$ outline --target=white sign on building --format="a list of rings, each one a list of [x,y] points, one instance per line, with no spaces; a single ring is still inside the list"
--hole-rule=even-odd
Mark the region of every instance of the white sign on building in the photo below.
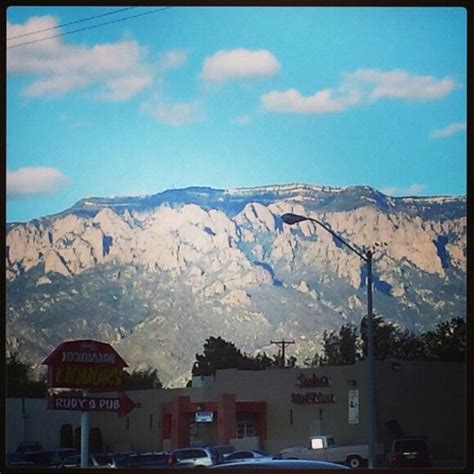
[[[348,390],[348,420],[349,424],[359,424],[359,390]]]

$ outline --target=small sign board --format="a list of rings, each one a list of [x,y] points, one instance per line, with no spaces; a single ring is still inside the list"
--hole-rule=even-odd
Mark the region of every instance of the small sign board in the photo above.
[[[359,390],[348,390],[348,420],[349,424],[359,424]]]
[[[195,422],[212,422],[213,420],[213,412],[211,411],[197,411],[195,414]]]
[[[51,410],[61,410],[84,411],[90,412],[91,411],[114,412],[123,415],[127,415],[130,411],[136,407],[136,404],[129,398],[127,394],[123,393],[118,397],[113,398],[107,397],[90,397],[63,395],[48,395],[47,400],[47,408]]]

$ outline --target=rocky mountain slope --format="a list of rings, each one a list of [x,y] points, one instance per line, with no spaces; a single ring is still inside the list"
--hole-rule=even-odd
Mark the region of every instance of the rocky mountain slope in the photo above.
[[[367,186],[335,188],[298,184],[227,190],[196,188],[172,190],[146,197],[87,198],[62,213],[27,222],[8,224],[6,238],[7,352],[16,351],[35,366],[62,341],[75,338],[95,338],[112,344],[132,368],[157,367],[162,380],[171,387],[188,381],[195,352],[200,352],[207,336],[222,336],[249,354],[263,349],[271,355],[278,349],[269,342],[279,337],[296,340],[289,350],[301,363],[319,349],[323,330],[337,329],[346,322],[358,324],[366,311],[365,269],[359,257],[341,246],[328,232],[310,221],[289,227],[279,217],[288,212],[314,217],[329,224],[336,233],[360,248],[384,242],[388,245],[378,246],[374,258],[374,312],[413,331],[428,329],[444,319],[466,315],[466,197],[389,197]]]

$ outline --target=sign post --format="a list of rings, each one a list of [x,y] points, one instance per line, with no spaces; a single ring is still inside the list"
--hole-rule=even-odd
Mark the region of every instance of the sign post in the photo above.
[[[82,410],[81,421],[81,468],[87,468],[89,455],[89,411],[111,411],[121,414],[126,414],[136,406],[125,393],[119,398],[89,397],[89,389],[108,390],[119,389],[122,383],[123,368],[128,366],[111,345],[106,343],[90,340],[75,340],[65,342],[58,346],[42,363],[48,366],[48,388],[74,388],[83,390],[82,396],[54,395],[48,395],[47,402],[48,409],[59,410]]]
[[[89,448],[89,411],[83,411],[81,417],[81,468],[88,468]],[[88,395],[88,390],[84,390],[83,394],[86,399]]]

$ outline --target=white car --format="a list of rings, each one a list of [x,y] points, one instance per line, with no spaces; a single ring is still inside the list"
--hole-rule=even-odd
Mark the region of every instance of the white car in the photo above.
[[[214,456],[210,450],[210,449],[202,447],[191,447],[189,448],[182,448],[173,450],[170,454],[170,465],[173,467],[206,467],[214,465]]]
[[[89,454],[88,463],[88,468],[116,468],[114,457],[110,454]],[[74,456],[70,456],[64,459],[58,467],[61,468],[77,468],[81,467],[81,455],[76,455]]]
[[[241,451],[236,451],[230,454],[225,457],[225,463],[234,462],[255,462],[271,460],[274,459],[272,455],[259,450],[239,450]]]

